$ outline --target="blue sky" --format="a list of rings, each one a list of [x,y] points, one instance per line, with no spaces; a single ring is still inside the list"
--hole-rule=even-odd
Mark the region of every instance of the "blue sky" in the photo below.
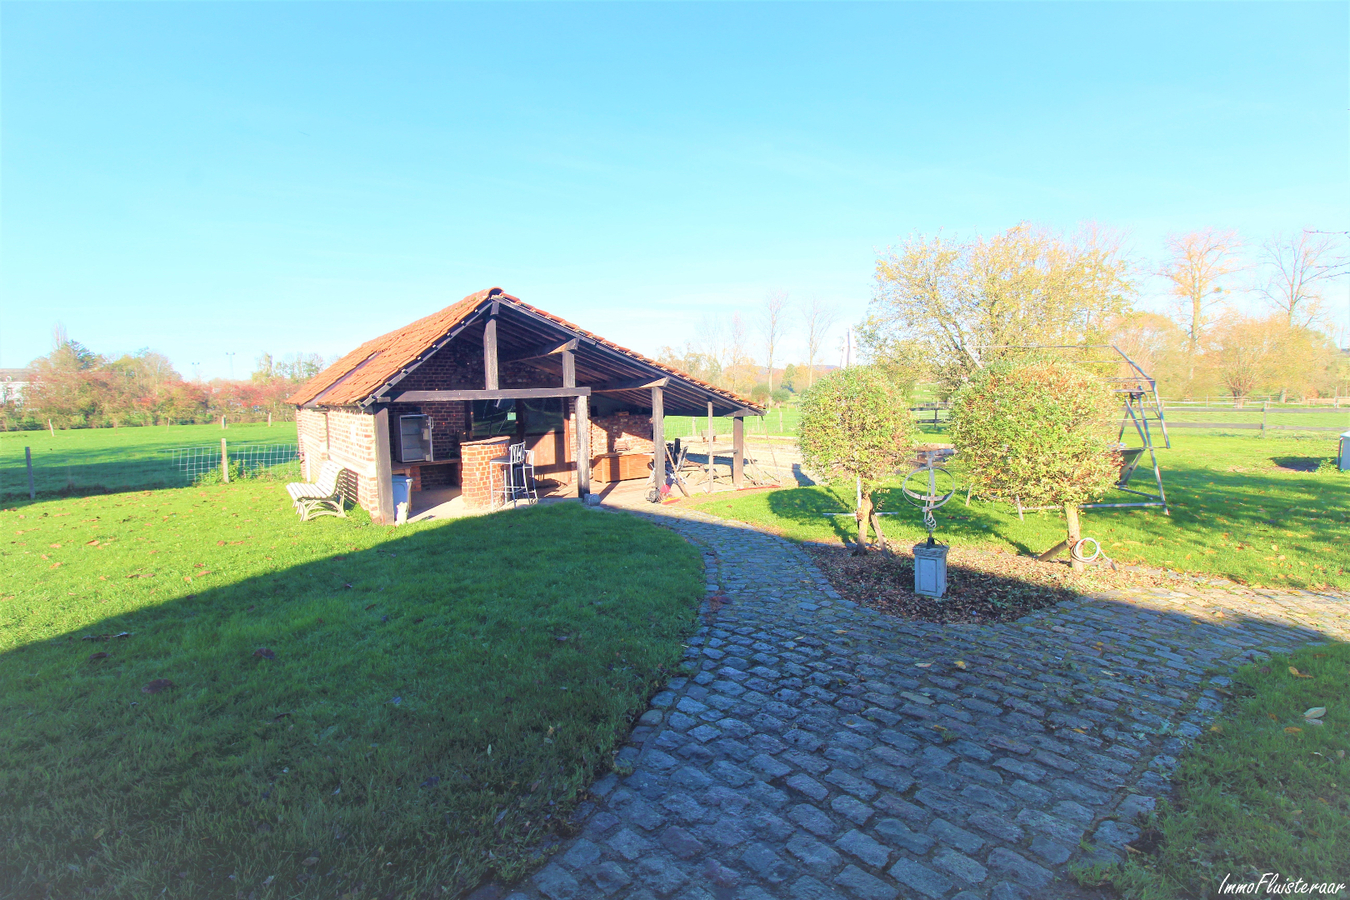
[[[492,284],[645,353],[690,338],[701,315],[754,308],[770,290],[827,299],[850,321],[864,314],[876,253],[914,233],[989,234],[1025,220],[1067,230],[1087,220],[1123,232],[1135,258],[1157,261],[1165,234],[1209,226],[1239,229],[1255,242],[1276,228],[1350,229],[1350,5],[1343,3],[747,4],[0,3],[0,366],[18,366],[47,351],[54,322],[102,353],[150,347],[166,352],[186,375],[213,376],[247,373],[261,351],[336,353]],[[1343,280],[1336,301],[1350,314]]]

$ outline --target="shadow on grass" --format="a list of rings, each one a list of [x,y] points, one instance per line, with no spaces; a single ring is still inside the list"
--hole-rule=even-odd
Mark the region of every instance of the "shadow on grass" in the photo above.
[[[197,567],[108,572],[116,580],[152,575],[174,597],[0,654],[0,833],[7,836],[0,881],[23,896],[75,896],[88,887],[117,896],[153,896],[167,886],[194,897],[233,897],[237,888],[279,874],[275,895],[331,896],[358,884],[406,892],[433,884],[469,888],[488,871],[516,874],[545,836],[557,831],[593,776],[609,767],[611,751],[677,662],[703,593],[699,554],[680,537],[645,523],[564,504],[422,527],[377,545],[188,593],[212,574]],[[322,519],[305,527],[341,530],[351,524]],[[91,613],[102,583],[87,586]]]
[[[381,543],[103,619],[0,655],[4,728],[0,742],[0,833],[9,836],[0,881],[32,895],[75,896],[87,887],[122,896],[156,895],[167,886],[192,897],[305,896],[463,891],[494,870],[509,878],[531,864],[531,853],[557,826],[674,663],[702,589],[698,555],[676,534],[570,504],[516,511],[416,530]],[[770,646],[808,634],[828,662],[825,684],[874,682],[908,691],[943,690],[953,703],[901,709],[886,730],[914,747],[964,739],[992,754],[1064,740],[1093,753],[1128,748],[1126,769],[1087,772],[1078,800],[1105,815],[1131,785],[1162,789],[1145,775],[1154,756],[1175,751],[1173,728],[1199,695],[1206,667],[1226,668],[1251,648],[1289,646],[1325,637],[1318,630],[1232,613],[1222,621],[1098,600],[1083,611],[1105,638],[1094,645],[1074,632],[1003,624],[955,629],[847,613],[847,638],[833,628],[844,622],[791,602],[773,604],[772,571],[736,582],[719,629],[739,629]],[[827,739],[846,727],[843,709],[795,692],[780,714]],[[745,763],[736,740],[698,743],[671,732],[671,753],[710,770],[716,759]],[[1005,685],[1041,714],[989,706],[987,692]],[[800,492],[796,515],[819,515],[830,493]],[[747,670],[758,663],[721,653],[705,666]],[[916,668],[916,662],[960,653],[962,668]],[[748,539],[743,528],[726,528],[720,554]],[[670,784],[665,769],[640,773],[648,787]],[[174,682],[160,693],[141,692],[158,678]],[[984,707],[959,706],[961,695],[984,698]],[[130,637],[84,642],[84,636],[124,633]]]

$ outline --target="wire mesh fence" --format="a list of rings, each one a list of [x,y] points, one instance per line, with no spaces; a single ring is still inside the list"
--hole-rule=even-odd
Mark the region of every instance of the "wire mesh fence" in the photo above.
[[[229,478],[271,477],[300,479],[301,472],[298,443],[275,443],[271,444],[246,444],[234,447],[209,445],[161,449],[157,452],[171,470],[179,474],[183,482],[190,484],[223,479],[222,452],[226,454]]]

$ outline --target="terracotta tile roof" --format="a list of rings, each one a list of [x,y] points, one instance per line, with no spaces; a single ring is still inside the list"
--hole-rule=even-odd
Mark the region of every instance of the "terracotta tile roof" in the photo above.
[[[319,405],[338,406],[358,404],[370,396],[488,299],[490,291],[480,291],[438,312],[364,343],[303,384],[288,400],[298,406],[318,401]]]
[[[459,302],[401,328],[366,342],[302,385],[288,400],[295,405],[344,406],[362,403],[486,302],[494,301],[517,306],[632,359],[675,376],[750,409],[763,410],[757,404],[735,393],[704,382],[672,366],[658,362],[601,337],[561,318],[504,293],[499,287],[470,294]]]

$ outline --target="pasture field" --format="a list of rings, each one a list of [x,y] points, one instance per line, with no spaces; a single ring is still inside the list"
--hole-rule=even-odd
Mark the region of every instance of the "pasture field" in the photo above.
[[[181,425],[56,430],[55,434],[46,431],[0,432],[0,500],[28,499],[28,488],[24,447],[32,448],[35,487],[40,498],[183,486],[190,481],[163,451],[178,448],[197,447],[214,452],[218,461],[220,439],[225,438],[232,452],[251,445],[296,444],[297,436],[295,422],[279,422],[270,427],[265,424],[232,424],[225,430],[217,424]]]
[[[1197,430],[1174,432],[1172,450],[1158,450],[1171,516],[1156,509],[1084,510],[1082,534],[1099,539],[1107,556],[1121,562],[1231,579],[1253,585],[1350,589],[1350,474],[1317,467],[1335,454],[1336,436],[1226,434]],[[747,522],[797,540],[836,542],[857,536],[852,517],[825,515],[852,509],[854,485],[837,483],[728,496],[695,497],[691,502],[710,514]],[[967,507],[962,493],[936,513],[938,539],[946,543],[1006,549],[1025,554],[1040,553],[1064,538],[1062,512],[1027,512],[1023,521],[1011,506],[972,500]],[[877,493],[883,510],[897,514],[882,518],[887,537],[901,544],[913,544],[926,537],[919,512],[903,498],[897,477]],[[1140,468],[1135,481],[1147,489],[1153,479]],[[1131,497],[1114,491],[1105,502],[1127,502]]]
[[[677,535],[638,519],[564,504],[391,529],[373,526],[362,512],[300,523],[278,482],[251,480],[222,485],[38,501],[0,511],[0,897],[296,897],[456,895],[492,872],[509,879],[528,867],[541,839],[558,828],[593,777],[611,768],[612,754],[649,697],[678,661],[704,591],[701,555]]]

